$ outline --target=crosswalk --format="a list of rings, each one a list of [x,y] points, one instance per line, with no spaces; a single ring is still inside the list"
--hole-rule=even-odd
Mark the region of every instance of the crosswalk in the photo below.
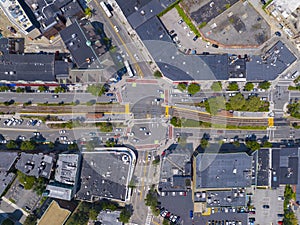
[[[148,212],[146,220],[145,225],[151,225],[152,218],[153,216],[151,211],[149,207],[148,210]]]

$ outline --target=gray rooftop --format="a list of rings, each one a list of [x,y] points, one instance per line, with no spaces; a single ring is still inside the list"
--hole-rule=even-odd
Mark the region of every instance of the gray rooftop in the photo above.
[[[105,48],[100,42],[100,37],[95,32],[94,28],[88,20],[81,20],[79,21],[75,20],[74,23],[69,26],[60,32],[60,35],[70,53],[71,53],[72,57],[78,68],[86,69],[89,68],[101,68],[99,56],[105,53]]]
[[[18,156],[18,153],[12,152],[0,152],[0,171],[1,171],[5,172],[10,170],[11,167],[15,161]]]
[[[80,158],[78,154],[59,154],[59,156],[56,164],[55,179],[57,182],[65,184],[70,185],[76,186],[77,179],[80,163]]]
[[[51,183],[46,186],[46,190],[48,191],[48,197],[55,198],[59,199],[66,200],[70,201],[73,197],[74,193],[74,189],[73,186],[65,185],[59,183],[53,182],[55,183]]]
[[[239,189],[234,189],[230,191],[210,191],[206,192],[207,198],[206,200],[208,208],[209,207],[231,207],[246,206],[246,197],[245,190],[243,189],[237,190]]]
[[[277,187],[281,184],[298,184],[299,164],[299,152],[298,148],[283,148],[281,149],[272,149],[272,184],[271,182],[272,187]]]
[[[24,38],[1,38],[0,41],[0,52],[3,54],[19,54],[24,53]]]
[[[261,150],[257,151],[257,169],[258,167],[257,174],[257,186],[269,186],[269,169],[271,165],[270,164],[270,153],[269,149],[259,149]]]
[[[21,80],[28,81],[48,81],[52,82],[55,81],[54,66],[54,54],[9,54],[0,56],[0,80],[17,81]]]
[[[16,169],[20,170],[23,173],[30,176],[40,177],[44,177],[48,179],[50,178],[52,168],[53,164],[53,159],[51,156],[45,155],[41,153],[37,154],[29,154],[22,152],[20,158],[16,164]]]
[[[0,188],[0,195],[1,197],[3,193],[8,186],[13,180],[15,176],[15,174],[13,173],[8,173],[5,171],[0,171],[0,181],[1,179]]]
[[[123,223],[118,221],[118,219],[120,216],[120,211],[113,211],[109,212],[105,211],[100,211],[99,215],[97,216],[97,220],[101,222],[103,223],[101,224],[110,225],[123,225]]]
[[[243,187],[247,187],[251,185],[251,167],[252,157],[244,153],[230,153],[224,154],[204,153],[200,153],[195,157],[196,163],[196,167],[194,170],[196,174],[196,189],[205,188],[228,188]]]
[[[276,79],[278,75],[287,69],[296,59],[292,52],[285,46],[285,44],[279,41],[268,50],[264,56],[252,56],[250,61],[246,62],[247,74],[247,80],[252,81],[272,80]]]
[[[131,164],[127,162],[123,161],[123,157],[130,157],[129,155],[123,152],[107,151],[101,151],[94,153],[84,153],[83,158],[81,174],[81,185],[80,189],[77,194],[77,198],[83,200],[92,201],[93,197],[114,199],[124,201],[126,197],[127,193],[127,186],[130,178],[129,176]]]

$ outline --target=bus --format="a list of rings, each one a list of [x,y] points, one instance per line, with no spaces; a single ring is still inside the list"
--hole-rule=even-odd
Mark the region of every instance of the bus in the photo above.
[[[125,65],[128,75],[130,76],[128,77],[133,77],[134,75],[132,69],[129,64],[130,63],[126,60],[125,59],[124,64]]]
[[[101,1],[100,4],[102,8],[106,14],[108,18],[112,17],[112,14],[108,8],[105,2]]]

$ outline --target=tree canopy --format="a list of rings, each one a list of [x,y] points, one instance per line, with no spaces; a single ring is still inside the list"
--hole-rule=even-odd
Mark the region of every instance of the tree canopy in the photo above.
[[[199,92],[200,90],[200,85],[195,83],[193,83],[189,85],[188,88],[188,92],[193,95]]]
[[[95,96],[100,96],[104,94],[105,93],[105,89],[103,85],[99,84],[91,84],[93,85],[89,85],[87,88],[87,92],[88,92]]]
[[[270,88],[271,84],[270,82],[266,81],[259,83],[259,86],[258,87],[262,89],[265,89],[266,90]]]
[[[239,90],[239,86],[238,86],[237,82],[230,82],[228,85],[227,89],[229,90],[227,91],[238,91]]]
[[[152,211],[153,215],[158,216],[159,214],[159,210],[157,209],[158,199],[157,193],[152,187],[148,192],[145,199],[145,205],[150,207],[151,211]]]
[[[244,97],[241,93],[236,94],[235,96],[233,96],[229,99],[229,103],[232,110],[238,110],[240,109],[245,105],[246,101]]]
[[[130,211],[128,207],[126,207],[122,209],[120,214],[119,221],[123,223],[129,223],[130,218],[132,214],[131,209]]]
[[[222,89],[222,84],[219,80],[218,82],[213,82],[212,86],[211,84],[211,89],[216,92],[223,90]]]
[[[6,147],[9,149],[17,149],[18,147],[18,146],[16,142],[17,141],[11,140],[7,142]]]
[[[27,150],[31,151],[29,150],[34,150],[36,146],[35,142],[27,140],[26,140],[22,142],[20,148],[22,151],[27,151]]]
[[[161,78],[162,76],[161,72],[157,70],[156,70],[153,75],[154,75],[155,78]]]
[[[244,87],[245,91],[252,91],[254,88],[254,84],[250,82],[246,83]]]
[[[215,115],[217,114],[219,110],[224,109],[226,108],[225,103],[225,98],[222,96],[217,96],[215,97],[209,98],[205,103],[206,111],[213,115]]]
[[[187,84],[185,83],[179,83],[177,86],[177,88],[181,91],[185,91],[187,88]]]
[[[260,149],[260,145],[257,141],[253,141],[249,140],[250,141],[246,141],[246,146],[253,151],[259,150]]]

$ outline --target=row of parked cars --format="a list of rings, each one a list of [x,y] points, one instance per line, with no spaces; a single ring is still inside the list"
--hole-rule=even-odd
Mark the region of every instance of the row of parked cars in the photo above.
[[[242,222],[241,221],[229,220],[223,220],[219,221],[215,220],[209,220],[207,223],[207,225],[242,225]]]
[[[10,119],[5,120],[3,123],[4,126],[12,126],[21,125],[23,123],[23,119],[10,118]]]
[[[27,126],[36,126],[34,125],[39,126],[40,126],[42,122],[41,120],[34,120],[30,119],[27,123]]]
[[[173,214],[166,209],[164,208],[160,208],[160,216],[161,216],[166,219],[170,221],[172,225],[173,224],[179,224],[180,217],[176,215]]]

